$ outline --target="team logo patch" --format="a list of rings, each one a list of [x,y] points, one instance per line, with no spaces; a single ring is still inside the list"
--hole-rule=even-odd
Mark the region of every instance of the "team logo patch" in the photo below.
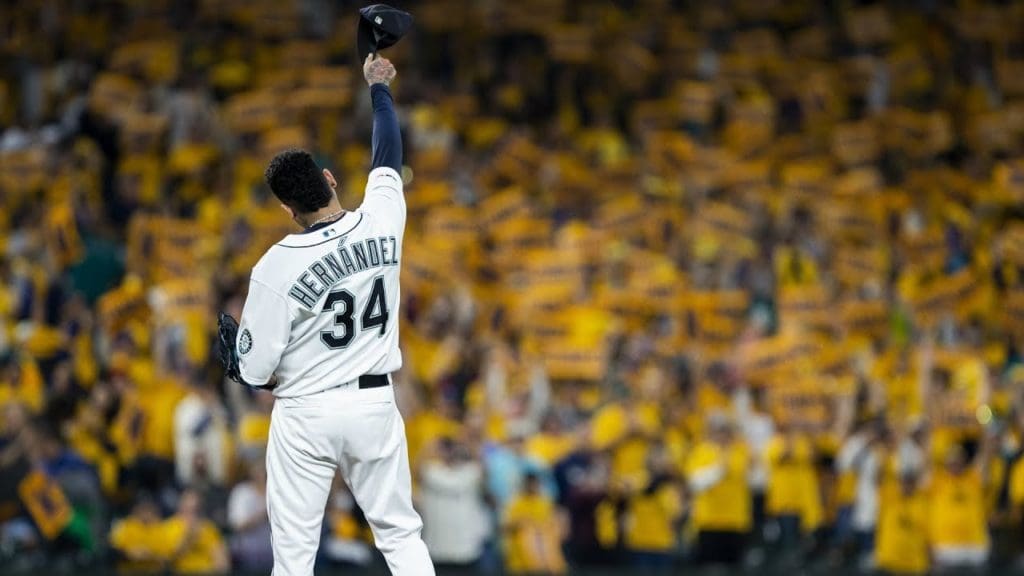
[[[248,329],[244,329],[241,333],[239,339],[238,345],[239,351],[243,355],[248,353],[252,348],[253,341],[251,333]]]

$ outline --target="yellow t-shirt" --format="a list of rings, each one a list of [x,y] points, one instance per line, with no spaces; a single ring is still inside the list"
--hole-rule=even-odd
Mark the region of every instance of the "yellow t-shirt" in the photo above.
[[[947,546],[955,547],[966,546],[987,546],[989,542],[985,512],[984,490],[980,474],[975,470],[967,471],[959,475],[954,475],[944,470],[939,470],[934,475],[931,493],[931,510],[929,534],[933,545],[938,547]]]
[[[625,542],[628,549],[636,551],[665,552],[673,550],[676,546],[676,534],[675,523],[682,512],[682,501],[678,491],[674,485],[664,485],[650,494],[642,493],[637,494],[630,500],[627,510],[627,521],[625,527]]]
[[[506,568],[513,573],[564,573],[567,567],[562,554],[560,532],[554,506],[551,501],[541,495],[522,494],[513,498],[506,508],[504,522],[506,526]]]
[[[652,403],[643,403],[635,405],[631,410],[624,405],[612,402],[600,410],[591,420],[591,440],[598,449],[614,448],[612,463],[612,475],[616,478],[627,480],[635,485],[640,485],[646,482],[646,461],[649,444],[647,437],[657,434],[661,427],[659,406]],[[637,427],[631,429],[631,419]]]
[[[648,482],[647,457],[650,445],[647,439],[641,436],[632,436],[620,443],[614,451],[611,466],[611,474],[613,479],[620,480],[637,490]]]
[[[243,415],[238,424],[238,440],[240,445],[245,446],[266,446],[269,437],[270,421],[270,415],[262,412],[250,411]]]
[[[876,560],[878,568],[888,572],[910,574],[922,574],[927,572],[929,564],[928,519],[928,493],[920,488],[905,495],[897,482],[888,482],[881,488],[878,526],[876,534]]]
[[[775,516],[786,515],[799,515],[803,530],[812,530],[820,523],[823,513],[817,477],[813,462],[813,452],[810,440],[803,436],[793,439],[790,458],[784,461],[785,441],[782,437],[775,437],[770,441],[766,451],[769,473],[766,497],[766,507],[768,514]]]
[[[217,555],[224,550],[224,543],[221,534],[212,522],[204,520],[197,529],[197,533],[189,546],[177,556],[173,563],[173,571],[180,573],[210,573],[219,570]],[[187,527],[185,521],[178,517],[173,517],[164,521],[161,531],[161,535],[168,550],[173,552],[178,551],[185,542],[187,535]]]
[[[434,441],[443,437],[454,437],[459,433],[460,424],[429,410],[422,410],[406,420],[406,429],[409,458],[410,462],[416,462],[422,449]]]
[[[129,517],[116,522],[112,527],[109,540],[111,547],[120,552],[128,558],[120,566],[127,571],[151,571],[159,569],[162,562],[168,559],[173,550],[169,549],[164,538],[163,526],[161,522],[147,523],[135,518]],[[129,559],[139,554],[145,555],[145,559]]]
[[[134,362],[131,374],[137,385],[138,391],[137,397],[139,410],[143,413],[142,440],[142,451],[147,454],[170,460],[174,459],[174,416],[176,404],[185,396],[185,390],[176,380],[156,377],[147,361]]]
[[[724,448],[710,441],[703,441],[688,455],[686,467],[688,475],[703,473],[718,466],[723,467],[724,473],[721,479],[711,487],[695,495],[691,520],[692,526],[695,530],[712,530],[745,532],[749,530],[752,521],[751,498],[747,478],[749,463],[748,449],[743,443],[735,442]]]

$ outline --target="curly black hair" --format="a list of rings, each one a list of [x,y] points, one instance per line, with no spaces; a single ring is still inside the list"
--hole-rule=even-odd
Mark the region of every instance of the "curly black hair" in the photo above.
[[[327,206],[333,193],[321,170],[309,152],[299,149],[289,149],[278,154],[271,160],[264,174],[265,181],[279,200],[299,213],[310,213]]]

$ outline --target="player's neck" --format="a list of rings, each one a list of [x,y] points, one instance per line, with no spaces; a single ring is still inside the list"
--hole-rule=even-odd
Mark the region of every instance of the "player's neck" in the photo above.
[[[321,224],[333,220],[335,216],[340,218],[344,213],[336,196],[329,201],[328,205],[314,212],[301,214],[295,217],[296,222],[304,228],[308,228],[317,224]]]

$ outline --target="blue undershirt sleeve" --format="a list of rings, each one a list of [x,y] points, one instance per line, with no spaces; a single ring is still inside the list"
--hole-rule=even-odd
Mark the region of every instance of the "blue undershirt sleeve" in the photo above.
[[[372,169],[380,167],[390,167],[400,174],[402,165],[402,145],[400,128],[391,93],[387,85],[379,83],[371,86],[371,95],[374,113],[372,143]]]

